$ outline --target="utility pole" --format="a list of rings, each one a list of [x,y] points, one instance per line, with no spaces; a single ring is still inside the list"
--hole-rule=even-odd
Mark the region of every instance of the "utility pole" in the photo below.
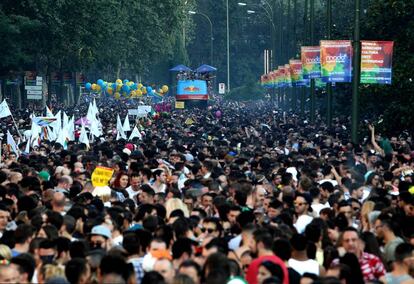
[[[361,54],[360,31],[360,14],[361,4],[360,0],[355,0],[355,9],[354,24],[353,61],[353,71],[352,94],[352,114],[351,137],[353,143],[359,143],[358,135],[359,113],[359,93],[358,91],[360,79],[360,70]]]
[[[303,24],[304,30],[303,39],[303,43],[307,42],[308,40],[308,28],[307,30],[308,24],[308,8],[309,0],[305,0],[304,5],[304,13]],[[301,96],[300,107],[301,115],[304,116],[305,112],[305,104],[307,88],[305,87],[302,88]]]
[[[327,95],[327,126],[331,128],[332,122],[332,114],[333,96],[332,83],[327,83],[326,87]],[[330,40],[332,36],[332,0],[327,0],[327,39]]]
[[[315,123],[315,79],[311,79],[310,84],[311,91],[310,104],[311,102],[310,111],[310,119],[311,123]],[[315,0],[310,0],[310,45],[314,45],[314,24]]]

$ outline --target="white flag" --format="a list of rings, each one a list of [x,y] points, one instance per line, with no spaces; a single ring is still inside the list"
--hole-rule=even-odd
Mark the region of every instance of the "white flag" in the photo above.
[[[118,140],[122,138],[122,139],[126,139],[126,135],[123,129],[123,127],[119,114],[117,116],[117,123],[116,128],[117,132],[117,136],[116,140]]]
[[[5,117],[10,116],[12,115],[8,105],[6,101],[7,100],[3,100],[3,101],[0,105],[0,118],[4,118]]]
[[[10,145],[11,148],[18,158],[19,154],[19,150],[17,145],[13,138],[13,137],[10,133],[8,129],[7,132],[7,144]]]
[[[69,122],[69,118],[65,112],[63,112],[63,128],[67,128],[65,127],[67,126]]]
[[[67,150],[68,142],[67,144],[68,139],[68,135],[67,130],[66,128],[63,128],[59,133],[58,137],[56,141],[58,143],[62,145],[65,150]]]
[[[95,98],[94,97],[92,105],[93,107],[93,112],[95,116],[99,114],[98,108],[97,107]]]
[[[136,125],[133,129],[133,130],[129,138],[129,140],[131,140],[136,137],[139,137],[137,138],[142,139],[142,135],[141,134],[137,128]]]
[[[127,114],[124,121],[123,125],[122,129],[123,127],[123,131],[128,132],[126,131],[131,131],[131,127],[130,126],[128,114]]]
[[[26,146],[24,152],[25,154],[29,154],[30,152],[31,138],[30,136],[26,143]]]
[[[96,117],[94,112],[94,108],[92,104],[93,103],[89,103],[88,111],[86,117],[89,122],[92,122]]]
[[[93,136],[97,137],[101,136],[101,133],[98,127],[98,122],[96,119],[92,121],[90,127],[90,132]]]
[[[89,145],[89,139],[87,135],[86,130],[84,125],[82,125],[81,131],[79,139],[79,142],[82,143],[86,144],[87,148],[91,147]]]
[[[54,117],[53,113],[52,112],[48,107],[47,105],[46,108],[46,117]]]
[[[74,141],[75,139],[74,130],[75,132],[74,120],[74,116],[72,116],[68,123],[67,129],[68,133],[68,137],[70,141]]]

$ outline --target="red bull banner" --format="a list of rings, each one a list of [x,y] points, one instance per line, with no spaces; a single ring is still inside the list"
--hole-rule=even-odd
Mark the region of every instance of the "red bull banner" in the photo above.
[[[176,100],[208,100],[208,94],[206,81],[202,80],[180,80],[179,82],[178,80],[177,91]]]
[[[351,41],[347,40],[321,40],[320,43],[320,54],[321,70],[322,80],[325,82],[352,82],[352,46]]]
[[[392,78],[392,63],[393,47],[394,41],[361,41],[361,75],[360,82],[366,84],[391,84]]]
[[[301,60],[294,59],[290,59],[292,60],[289,60],[290,70],[291,76],[292,86],[303,86],[305,85],[303,77],[302,62]]]
[[[318,46],[302,46],[301,49],[301,57],[303,73],[303,78],[306,79],[312,79],[321,77],[320,55],[320,47]]]

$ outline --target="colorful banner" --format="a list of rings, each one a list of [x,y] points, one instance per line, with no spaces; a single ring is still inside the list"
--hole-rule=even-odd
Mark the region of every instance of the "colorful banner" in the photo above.
[[[284,68],[285,72],[285,86],[288,87],[292,87],[292,83],[291,74],[290,66],[289,64],[285,64]]]
[[[202,80],[180,80],[179,82],[178,80],[177,91],[176,100],[208,100],[208,96],[207,87],[206,81]]]
[[[277,87],[281,88],[284,87],[285,87],[285,67],[283,66],[278,66],[278,78]]]
[[[347,40],[321,40],[320,43],[320,57],[322,80],[325,82],[352,82],[352,46],[351,41]]]
[[[301,57],[303,74],[303,78],[306,79],[312,79],[321,77],[320,55],[320,47],[318,46],[302,46],[301,49]]]
[[[303,77],[302,61],[300,60],[294,59],[290,59],[289,62],[291,74],[292,86],[304,86],[305,84]]]
[[[360,82],[366,84],[391,84],[392,78],[392,65],[393,45],[393,41],[361,41],[361,73]]]

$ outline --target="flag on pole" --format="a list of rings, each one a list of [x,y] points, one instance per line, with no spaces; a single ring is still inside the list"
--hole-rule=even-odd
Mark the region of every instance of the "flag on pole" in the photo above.
[[[15,141],[14,140],[13,136],[10,133],[8,129],[7,132],[7,143],[11,148],[18,158],[19,154],[19,150],[17,145]]]
[[[0,118],[4,118],[5,117],[10,116],[12,115],[6,100],[2,100],[4,101],[0,104]]]
[[[126,135],[123,129],[123,127],[119,114],[117,116],[117,126],[116,124],[117,135],[116,140],[118,140],[122,138],[122,139],[126,139]]]
[[[46,106],[46,117],[54,117],[53,113],[52,112],[49,108],[50,107]]]
[[[51,124],[57,120],[57,118],[55,117],[33,117],[32,120],[33,122],[37,124],[37,125],[42,127],[51,125]]]
[[[68,135],[67,130],[68,129],[64,128],[59,132],[59,134],[57,138],[56,142],[62,145],[65,151],[66,149],[67,151],[68,143]]]
[[[142,136],[137,127],[135,126],[133,129],[133,130],[129,138],[129,140],[132,140],[133,138],[138,137],[140,139],[142,139]]]
[[[90,132],[93,136],[97,137],[101,136],[101,133],[98,127],[98,122],[96,119],[92,121],[90,127]]]
[[[130,126],[128,114],[127,114],[124,121],[123,125],[122,129],[123,127],[123,131],[128,132],[126,131],[131,131],[131,127]]]
[[[84,125],[82,125],[81,131],[79,139],[80,144],[81,143],[83,143],[87,146],[88,150],[90,146],[89,143],[89,138],[88,138],[86,130]]]

